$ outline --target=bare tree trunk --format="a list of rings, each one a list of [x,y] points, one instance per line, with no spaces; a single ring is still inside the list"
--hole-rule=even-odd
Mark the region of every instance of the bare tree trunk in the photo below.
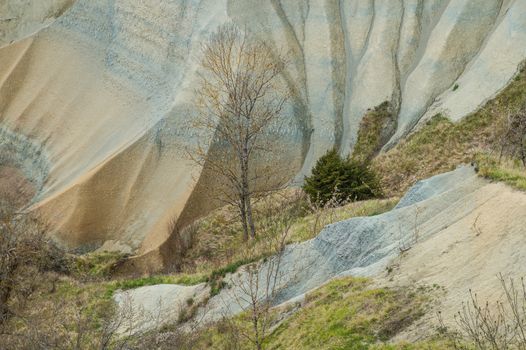
[[[243,195],[241,195],[239,206],[241,222],[242,222],[243,232],[243,237],[244,241],[248,241],[249,235],[249,229],[247,224],[247,220],[246,203],[244,199]]]
[[[526,135],[523,135],[521,139],[522,142],[521,147],[521,159],[524,167],[526,167]]]
[[[248,196],[246,206],[247,204],[247,217],[248,223],[250,230],[251,238],[254,239],[256,238],[256,233],[255,226],[252,213],[251,200]]]
[[[187,150],[188,157],[202,167],[206,166],[218,177],[217,182],[223,186],[219,192],[219,200],[239,207],[245,240],[256,238],[255,218],[252,211],[252,200],[279,187],[279,176],[271,171],[267,174],[255,173],[259,168],[253,163],[256,156],[277,152],[269,141],[268,129],[281,123],[282,110],[288,98],[288,90],[281,82],[280,77],[288,63],[283,53],[270,49],[268,43],[239,30],[235,25],[224,25],[217,30],[203,46],[201,64],[202,74],[200,74],[201,82],[195,105],[200,113],[193,123],[192,128],[204,130],[213,135],[213,139],[208,141],[221,143],[216,160],[208,154],[211,145],[198,145]]]
[[[240,200],[242,204],[241,207],[241,219],[243,228],[244,238],[245,242],[249,237],[254,240],[256,236],[251,204],[251,200],[247,190],[244,188],[242,192]]]
[[[260,336],[259,331],[259,316],[257,298],[256,300],[253,296],[252,299],[252,324],[254,332],[254,342],[256,346],[257,350],[261,350],[262,348]]]
[[[250,190],[249,179],[249,169],[248,158],[249,160],[248,151],[248,140],[245,139],[241,157],[241,166],[242,188],[242,195],[245,208],[246,212],[246,221],[243,225],[247,225],[250,230],[250,238],[254,240],[256,236],[255,225],[253,219],[253,215],[252,211]]]

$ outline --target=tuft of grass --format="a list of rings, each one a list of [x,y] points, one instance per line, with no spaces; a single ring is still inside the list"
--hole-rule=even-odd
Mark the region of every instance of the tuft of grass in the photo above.
[[[160,275],[148,276],[130,279],[125,279],[113,281],[106,284],[105,297],[109,298],[118,290],[125,290],[139,288],[139,287],[163,284],[194,285],[207,282],[211,288],[211,296],[218,294],[227,284],[222,280],[226,275],[236,272],[240,267],[258,260],[265,257],[263,256],[258,256],[250,259],[241,259],[219,268],[213,270],[209,273],[186,274],[180,275]]]
[[[399,196],[417,181],[453,169],[460,164],[472,162],[477,154],[485,150],[495,148],[508,113],[518,110],[526,103],[526,70],[522,69],[513,81],[496,97],[476,112],[455,123],[442,115],[434,116],[393,148],[373,159],[372,166],[381,177],[382,188],[387,196]]]
[[[459,87],[459,84],[457,83],[455,83],[452,89],[452,91],[456,91]]]
[[[253,257],[241,259],[233,262],[223,267],[216,269],[211,272],[209,276],[206,280],[209,284],[211,289],[210,296],[214,296],[218,294],[221,290],[227,286],[226,282],[223,281],[223,278],[228,274],[232,274],[236,272],[241,266],[247,265],[255,262],[261,259],[265,259],[270,254],[266,253],[268,254],[253,256]]]
[[[354,147],[352,158],[362,162],[368,162],[379,153],[384,144],[386,143],[395,131],[396,123],[395,118],[391,109],[390,103],[386,101],[371,110],[367,111],[360,124],[357,141]]]
[[[462,122],[455,124],[442,115],[437,115],[427,122],[419,130],[402,141],[394,148],[374,159],[372,164],[381,178],[382,185],[388,195],[400,195],[408,189],[414,182],[436,174],[452,170],[459,164],[471,162],[474,156],[479,151],[477,143],[485,143],[490,133],[481,131],[491,127],[492,123],[490,117],[469,116]]]
[[[503,162],[500,162],[495,158],[487,154],[479,154],[476,158],[477,165],[479,169],[479,175],[485,178],[495,181],[503,182],[514,188],[522,191],[526,191],[526,169],[520,165],[508,160]]]
[[[76,256],[74,259],[72,272],[76,277],[83,279],[104,279],[110,277],[116,266],[126,259],[127,255],[117,252],[103,252],[99,253],[91,253],[80,256]]]
[[[218,269],[213,270],[210,275],[209,280],[212,280],[224,277],[228,274],[231,273],[229,274],[236,272],[238,268],[242,266],[253,262],[259,260],[259,257],[253,257],[255,258],[248,259],[244,259],[238,260],[225,266]]]

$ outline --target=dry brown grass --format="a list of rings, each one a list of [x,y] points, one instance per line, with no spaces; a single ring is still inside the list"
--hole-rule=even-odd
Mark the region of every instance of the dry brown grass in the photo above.
[[[477,154],[481,152],[496,152],[508,115],[522,108],[526,102],[526,69],[522,69],[513,82],[495,98],[484,105],[481,109],[457,123],[453,123],[443,116],[437,115],[427,122],[392,149],[381,154],[372,161],[373,167],[381,177],[382,186],[387,196],[401,195],[413,184],[417,181],[445,171],[450,171],[460,164],[473,162]]]
[[[190,273],[206,273],[229,266],[234,266],[243,261],[249,262],[269,255],[266,242],[269,233],[265,229],[261,230],[261,237],[253,241],[245,242],[242,236],[242,229],[238,221],[236,212],[233,208],[223,207],[197,222],[194,233],[194,246],[185,252],[185,257],[181,272]],[[380,214],[394,208],[399,198],[361,201],[351,203],[338,207],[324,207],[316,209],[309,207],[308,202],[299,189],[287,189],[276,193],[255,204],[256,223],[263,222],[268,219],[269,212],[276,216],[276,220],[294,213],[294,219],[286,243],[301,242],[315,237],[325,225],[357,216],[368,216]],[[251,256],[247,257],[246,251],[251,251]]]

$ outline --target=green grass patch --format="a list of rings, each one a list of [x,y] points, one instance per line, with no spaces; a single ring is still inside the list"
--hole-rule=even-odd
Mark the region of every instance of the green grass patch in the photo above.
[[[180,275],[160,275],[148,276],[130,279],[117,280],[106,283],[105,297],[110,297],[118,290],[127,290],[147,286],[163,284],[175,284],[188,286],[203,283],[209,283],[211,290],[211,296],[216,295],[225,285],[223,279],[227,274],[236,272],[239,267],[253,262],[263,257],[262,256],[251,259],[239,260],[217,269],[213,270],[209,273],[186,274]]]
[[[346,278],[333,281],[308,295],[306,300],[307,304],[303,309],[282,324],[269,339],[269,349],[367,349],[372,345],[378,342],[386,341],[408,326],[423,315],[426,298],[424,293],[406,289],[371,288],[367,279],[357,278]]]
[[[101,253],[91,253],[80,256],[75,256],[72,265],[72,273],[77,277],[83,279],[102,279],[110,277],[116,266],[125,260],[127,256],[124,254],[116,252],[103,252]]]
[[[514,188],[522,191],[526,191],[526,169],[517,162],[507,160],[500,162],[495,158],[484,154],[479,154],[477,157],[477,164],[479,168],[479,175],[490,180],[502,182]]]
[[[227,274],[231,274],[237,271],[241,266],[249,264],[254,262],[264,257],[257,256],[259,257],[255,257],[247,259],[241,259],[229,264],[224,267],[219,268],[212,271],[207,279],[207,281],[211,288],[210,293],[211,297],[217,295],[227,284],[222,280]]]
[[[421,347],[405,344],[389,344],[385,342],[421,317],[429,300],[427,288],[407,288],[397,289],[372,287],[368,279],[349,277],[332,281],[307,295],[304,307],[294,313],[275,328],[265,341],[264,349],[327,349],[445,349],[439,346],[440,342],[431,341],[419,344],[430,347]],[[224,348],[235,330],[228,330],[222,322],[216,326],[208,329],[201,339],[202,344],[208,348]],[[235,318],[236,327],[242,327],[246,331],[250,329],[250,322],[247,316],[240,315]],[[240,349],[251,349],[251,344],[241,338]],[[275,321],[281,318],[277,313],[271,318]]]
[[[215,270],[214,269],[210,275],[209,279],[214,280],[212,279],[216,279],[227,276],[225,275],[227,274],[236,272],[238,268],[242,266],[253,262],[259,260],[259,257],[255,257],[251,259],[242,259],[229,264],[224,267]]]

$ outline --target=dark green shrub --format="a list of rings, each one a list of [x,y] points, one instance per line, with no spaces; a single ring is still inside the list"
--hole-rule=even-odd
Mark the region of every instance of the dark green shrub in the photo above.
[[[351,201],[364,200],[380,196],[381,192],[379,182],[376,175],[373,170],[369,168],[368,164],[349,159],[343,159],[334,148],[319,159],[312,171],[312,175],[305,178],[305,182],[303,189],[307,194],[312,202],[324,205],[330,201],[336,204],[340,204],[346,201]]]

